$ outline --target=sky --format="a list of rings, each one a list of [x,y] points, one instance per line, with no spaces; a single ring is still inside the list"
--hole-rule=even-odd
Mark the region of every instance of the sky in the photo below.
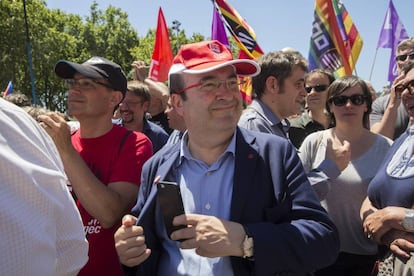
[[[308,58],[310,37],[311,33],[315,1],[311,0],[258,0],[252,1],[226,0],[240,14],[255,31],[258,43],[264,52],[279,50],[286,47],[292,47],[300,52]],[[194,33],[200,33],[207,38],[211,38],[211,27],[213,8],[211,0],[97,0],[98,7],[104,10],[110,5],[119,8],[128,14],[128,18],[132,26],[137,32],[139,37],[144,37],[149,29],[156,29],[158,9],[162,8],[168,26],[172,28],[172,21],[177,20],[181,23],[180,28],[185,31],[187,38]],[[390,0],[342,0],[361,36],[364,44],[356,65],[356,75],[371,82],[379,93],[387,82],[388,67],[390,55],[390,49],[377,48],[379,36]],[[86,18],[90,13],[90,7],[94,0],[46,0],[48,9],[59,9],[67,13],[74,13]],[[393,0],[395,8],[409,36],[414,36],[413,4],[411,0]]]

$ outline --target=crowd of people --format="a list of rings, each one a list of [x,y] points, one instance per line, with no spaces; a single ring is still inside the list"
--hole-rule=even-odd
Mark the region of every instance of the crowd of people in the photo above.
[[[141,61],[132,62],[133,73],[130,81],[119,65],[103,57],[92,57],[82,64],[60,59],[53,70],[65,83],[68,90],[67,115],[32,106],[24,94],[14,93],[0,100],[0,135],[3,220],[0,230],[4,237],[0,275],[318,275],[411,275],[414,271],[414,191],[412,183],[414,175],[414,77],[414,37],[399,43],[396,54],[399,75],[392,84],[388,95],[376,97],[369,82],[357,76],[334,77],[333,72],[322,69],[309,70],[307,60],[298,52],[292,49],[268,52],[257,60],[234,59],[231,52],[219,41],[202,41],[181,46],[169,71],[168,85],[148,79],[148,67]],[[172,224],[178,228],[168,236],[164,209],[160,205],[157,184],[162,181],[179,188],[184,213],[174,215]],[[252,77],[253,102],[243,109],[239,77]]]

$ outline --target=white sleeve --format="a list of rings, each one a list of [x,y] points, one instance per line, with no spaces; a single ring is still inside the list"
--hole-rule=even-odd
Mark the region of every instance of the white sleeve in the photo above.
[[[75,275],[86,263],[88,259],[88,244],[84,234],[81,217],[67,186],[68,181],[63,169],[61,160],[52,140],[33,118],[21,109],[0,99],[0,210],[0,237],[0,248],[5,249],[0,251],[0,275]]]

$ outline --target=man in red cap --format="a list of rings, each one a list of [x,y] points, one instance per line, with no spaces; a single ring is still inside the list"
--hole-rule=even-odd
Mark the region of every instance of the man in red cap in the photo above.
[[[115,234],[115,245],[126,275],[275,275],[283,272],[302,275],[333,262],[338,252],[339,243],[335,227],[320,204],[308,181],[295,149],[288,140],[280,137],[246,130],[236,126],[242,111],[242,98],[239,88],[238,75],[254,76],[261,70],[254,60],[233,59],[231,52],[218,41],[205,41],[182,46],[174,60],[169,73],[169,80],[172,105],[184,119],[187,129],[180,142],[163,148],[143,167],[142,182],[137,203],[132,212],[134,216],[128,215],[123,218],[123,224]],[[179,188],[185,213],[174,217],[171,224],[166,218],[166,211],[174,209],[173,205],[166,206],[162,204],[161,191],[166,184],[161,181],[167,181]],[[184,227],[168,235],[167,231],[172,225]]]
[[[53,113],[46,115],[38,116],[41,124],[53,139],[58,149],[64,165],[65,170],[73,189],[73,194],[82,217],[85,233],[89,242],[89,260],[85,267],[81,270],[79,275],[121,275],[122,273],[114,246],[113,234],[120,224],[122,216],[128,212],[136,200],[140,179],[141,170],[144,163],[152,154],[152,145],[148,138],[141,133],[129,131],[123,127],[112,124],[112,114],[122,100],[126,92],[127,80],[120,66],[102,57],[94,57],[81,64],[60,60],[55,67],[55,73],[60,77],[65,79],[68,90],[68,113],[76,118],[80,124],[79,129],[71,134],[69,127],[63,118]]]

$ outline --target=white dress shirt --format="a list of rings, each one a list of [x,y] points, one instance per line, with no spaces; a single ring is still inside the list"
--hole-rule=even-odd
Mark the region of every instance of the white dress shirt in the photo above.
[[[18,107],[0,98],[0,247],[0,275],[75,275],[86,263],[88,259],[88,244],[84,234],[82,221],[76,206],[67,187],[68,182],[57,150],[52,140],[44,130],[24,111]]]

